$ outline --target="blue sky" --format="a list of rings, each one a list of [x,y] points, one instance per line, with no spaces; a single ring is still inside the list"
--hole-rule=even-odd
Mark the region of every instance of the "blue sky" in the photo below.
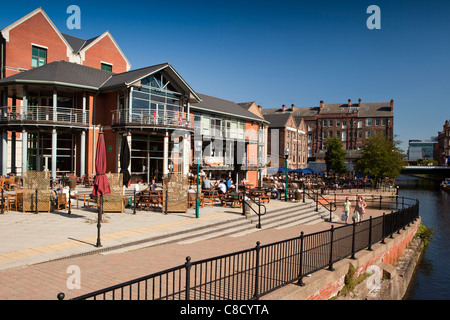
[[[442,129],[445,119],[450,119],[449,87],[450,67],[450,41],[448,37],[450,29],[450,1],[374,0],[312,1],[244,1],[121,1],[21,1],[19,5],[13,2],[2,4],[2,12],[9,12],[0,16],[0,29],[8,25],[40,6],[44,9],[61,32],[82,38],[89,39],[109,30],[131,63],[133,69],[169,61],[185,80],[198,92],[238,102],[255,101],[266,109],[293,104],[300,107],[318,105],[320,100],[330,103],[345,103],[348,99],[375,102],[394,100],[394,131],[405,150],[409,139],[428,139]],[[366,25],[368,5],[379,5],[381,12],[381,30],[369,30]],[[68,30],[66,22],[70,15],[65,11],[73,3],[81,8],[81,30]]]

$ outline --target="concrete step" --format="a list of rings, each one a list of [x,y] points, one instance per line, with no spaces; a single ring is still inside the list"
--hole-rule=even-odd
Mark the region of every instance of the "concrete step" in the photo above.
[[[240,220],[229,223],[225,226],[224,225],[206,230],[205,232],[201,231],[191,233],[196,236],[176,242],[182,244],[192,243],[197,241],[215,238],[225,236],[231,236],[235,237],[272,228],[277,228],[288,223],[296,224],[307,223],[315,223],[323,221],[318,214],[314,211],[314,207],[309,203],[300,203],[296,205],[269,211],[261,217],[261,227],[260,229],[256,227],[258,223],[258,216],[252,212],[249,216],[248,214],[246,221]]]
[[[201,226],[194,227],[188,230],[182,230],[174,232],[162,234],[151,238],[144,239],[123,247],[105,252],[104,254],[119,252],[151,246],[172,243],[186,244],[226,236],[233,236],[235,237],[272,228],[279,228],[302,224],[310,224],[320,222],[325,220],[321,217],[322,211],[316,212],[314,202],[308,200],[304,203],[289,203],[285,206],[277,208],[272,208],[261,217],[261,229],[256,228],[258,221],[258,216],[251,210],[249,215],[232,215],[228,220],[211,223]],[[253,205],[256,211],[256,205]]]

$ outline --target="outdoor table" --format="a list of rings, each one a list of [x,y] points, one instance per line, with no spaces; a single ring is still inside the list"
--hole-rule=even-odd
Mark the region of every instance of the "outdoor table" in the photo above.
[[[220,200],[220,196],[219,195],[218,190],[214,189],[215,190],[202,190],[203,195],[204,199],[204,205],[211,204],[213,207],[215,199],[216,200]]]
[[[83,207],[87,206],[86,205],[86,196],[89,196],[89,194],[77,194],[79,193],[72,195],[76,200],[77,205],[77,209],[79,208],[79,204],[78,202],[80,197],[83,197]]]
[[[254,198],[259,200],[261,202],[266,202],[264,201],[270,202],[270,194],[268,194],[268,191],[264,190],[252,189],[254,190],[250,190],[249,195]],[[271,194],[271,191],[270,192]]]

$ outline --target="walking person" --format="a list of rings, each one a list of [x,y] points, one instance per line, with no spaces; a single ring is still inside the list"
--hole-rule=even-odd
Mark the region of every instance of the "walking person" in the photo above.
[[[355,211],[354,211],[356,214],[356,220],[357,222],[361,222],[362,219],[365,212],[366,204],[362,197],[363,196],[359,196],[357,203],[356,201]]]
[[[351,203],[348,197],[347,196],[343,204],[343,219],[347,225],[348,221],[347,220],[350,212],[351,210]]]

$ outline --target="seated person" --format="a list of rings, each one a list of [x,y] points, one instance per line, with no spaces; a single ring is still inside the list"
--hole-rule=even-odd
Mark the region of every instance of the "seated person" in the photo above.
[[[55,206],[59,205],[58,204],[58,193],[63,193],[63,189],[62,185],[59,184],[53,191],[52,189],[52,194],[54,201]]]
[[[277,182],[275,182],[272,190],[272,194],[273,194],[277,195],[274,197],[277,199],[281,199],[281,195],[279,190],[278,189],[279,187]]]
[[[219,194],[225,194],[227,190],[226,184],[225,184],[223,180],[221,180],[218,186],[218,190]]]
[[[210,190],[212,186],[211,183],[212,182],[208,179],[209,178],[205,176],[205,177],[202,183],[202,189]]]
[[[152,181],[148,188],[153,191],[154,190],[158,189],[157,188],[157,187],[156,183],[154,179],[152,179]]]

